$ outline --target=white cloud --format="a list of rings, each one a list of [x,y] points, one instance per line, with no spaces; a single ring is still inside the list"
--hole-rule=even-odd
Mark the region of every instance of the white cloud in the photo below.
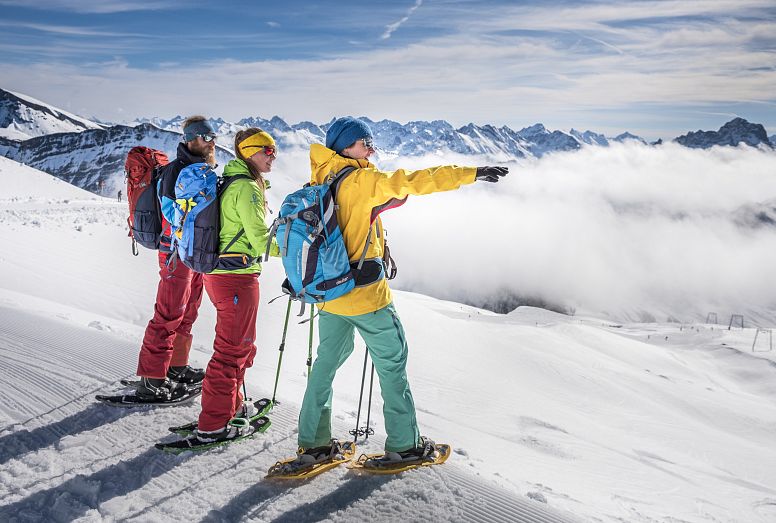
[[[394,32],[404,23],[408,21],[410,17],[422,4],[424,0],[416,0],[414,5],[410,7],[406,15],[398,21],[394,23],[387,25],[385,31],[380,38],[384,40],[389,39]]]
[[[455,301],[481,302],[497,294],[512,293],[585,312],[606,312],[619,319],[639,320],[645,311],[661,322],[670,317],[683,321],[704,320],[708,312],[716,312],[722,322],[735,312],[761,324],[776,325],[776,271],[772,270],[776,246],[776,229],[770,224],[755,229],[745,223],[764,207],[776,214],[776,153],[747,148],[688,149],[670,143],[656,149],[632,143],[552,155],[537,161],[510,164],[510,173],[498,184],[478,182],[451,192],[411,197],[405,205],[382,215],[393,255],[400,270],[391,286],[396,289],[411,290]],[[403,158],[378,163],[381,169],[418,169],[436,165],[493,165],[488,158],[430,154],[421,158]],[[298,169],[308,161],[305,151],[295,150],[279,156],[272,174],[274,188],[297,186],[307,181],[308,172]],[[277,209],[285,194],[271,190],[270,204]]]
[[[709,151],[693,150],[670,144],[658,149],[631,144],[550,156],[540,161],[510,165],[510,174],[500,184],[477,183],[454,192],[413,198],[402,208],[384,214],[386,230],[400,271],[396,286],[455,300],[479,300],[507,291],[582,310],[606,311],[620,317],[645,309],[662,321],[670,315],[681,320],[702,319],[709,311],[727,314],[761,308],[776,312],[776,273],[772,269],[776,238],[774,227],[751,228],[740,224],[742,217],[754,217],[753,205],[765,203],[776,210],[776,154],[751,149],[719,148]],[[472,164],[472,158],[430,157],[399,160],[398,164],[409,169],[449,163]]]

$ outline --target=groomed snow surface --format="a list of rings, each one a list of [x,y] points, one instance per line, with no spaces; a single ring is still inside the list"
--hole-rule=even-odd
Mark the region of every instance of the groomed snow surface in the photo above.
[[[456,449],[446,465],[389,476],[360,476],[341,467],[302,484],[265,481],[267,467],[296,451],[296,419],[306,379],[307,326],[291,323],[271,427],[265,434],[244,442],[199,454],[167,455],[152,448],[155,441],[172,439],[165,428],[197,418],[199,404],[169,408],[116,409],[94,402],[93,395],[121,390],[116,380],[133,376],[142,332],[151,314],[157,279],[155,253],[146,250],[133,258],[125,232],[126,204],[100,198],[0,157],[0,411],[0,521],[429,521],[776,522],[776,359],[765,330],[752,351],[756,330],[706,324],[617,324],[592,317],[571,317],[525,307],[505,316],[412,293],[395,292],[395,301],[410,343],[409,374],[422,433]],[[279,262],[269,261],[262,275],[256,363],[246,376],[249,393],[255,397],[272,395],[285,303],[283,298],[272,303],[282,278]],[[364,348],[358,337],[355,352],[336,377],[334,402],[336,435],[345,439],[355,423]],[[206,296],[194,332],[193,365],[205,366],[211,353],[215,313]],[[378,453],[384,437],[379,386],[376,382],[371,421],[375,432],[358,450]]]

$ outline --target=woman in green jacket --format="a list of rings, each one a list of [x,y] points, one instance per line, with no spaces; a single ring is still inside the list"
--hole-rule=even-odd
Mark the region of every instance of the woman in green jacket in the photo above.
[[[261,271],[260,256],[266,251],[268,227],[265,221],[266,207],[265,193],[267,186],[263,175],[271,171],[277,149],[273,137],[259,128],[248,128],[235,135],[235,158],[225,166],[223,176],[227,179],[234,176],[241,177],[229,184],[220,197],[220,249],[221,255],[218,268],[204,277],[205,290],[218,311],[213,355],[207,367],[202,392],[202,410],[198,420],[197,443],[204,444],[231,439],[240,435],[240,428],[228,422],[237,414],[248,415],[242,409],[243,399],[240,391],[246,369],[252,366],[255,353],[256,322],[259,300],[259,288],[258,277]],[[278,254],[276,245],[273,254]]]

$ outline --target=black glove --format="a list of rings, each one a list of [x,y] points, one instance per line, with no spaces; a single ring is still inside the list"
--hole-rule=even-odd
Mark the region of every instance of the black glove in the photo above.
[[[476,173],[476,180],[483,180],[489,182],[498,182],[501,177],[505,176],[508,172],[508,167],[486,166],[484,167],[478,167]]]

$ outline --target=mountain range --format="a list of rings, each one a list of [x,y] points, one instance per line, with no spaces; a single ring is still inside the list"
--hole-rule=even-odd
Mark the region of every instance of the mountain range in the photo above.
[[[165,151],[172,159],[181,137],[176,133],[160,129],[150,124],[142,124],[134,127],[115,125],[106,129],[90,129],[79,132],[63,132],[39,136],[18,142],[0,138],[0,155],[7,157],[53,175],[76,186],[98,194],[107,194],[114,195],[123,182],[124,164],[127,152],[135,145],[143,145]],[[216,158],[219,164],[224,164],[234,156],[226,149],[219,146],[216,151]]]
[[[143,145],[162,150],[172,157],[180,140],[180,127],[185,117],[140,119],[127,125],[93,121],[72,114],[25,95],[0,89],[0,155],[42,170],[85,189],[101,194],[113,194],[122,185],[124,156],[133,145]],[[379,156],[417,156],[438,152],[450,152],[466,155],[484,155],[498,162],[540,157],[555,152],[576,150],[589,146],[606,146],[619,142],[647,143],[644,139],[627,132],[612,138],[589,130],[548,130],[541,122],[515,131],[507,126],[479,125],[471,123],[457,129],[444,120],[410,122],[403,124],[389,120],[376,121],[363,117],[373,130]],[[234,135],[240,130],[249,127],[261,127],[273,135],[281,149],[306,148],[312,143],[324,141],[326,131],[331,123],[317,124],[307,121],[290,125],[277,115],[268,120],[258,117],[243,118],[237,122],[229,122],[219,118],[210,119],[218,134],[218,161],[221,165],[232,157]],[[688,147],[705,149],[717,145],[746,145],[774,147],[776,136],[768,137],[763,126],[736,117],[716,131],[697,131],[675,138],[675,142]]]

